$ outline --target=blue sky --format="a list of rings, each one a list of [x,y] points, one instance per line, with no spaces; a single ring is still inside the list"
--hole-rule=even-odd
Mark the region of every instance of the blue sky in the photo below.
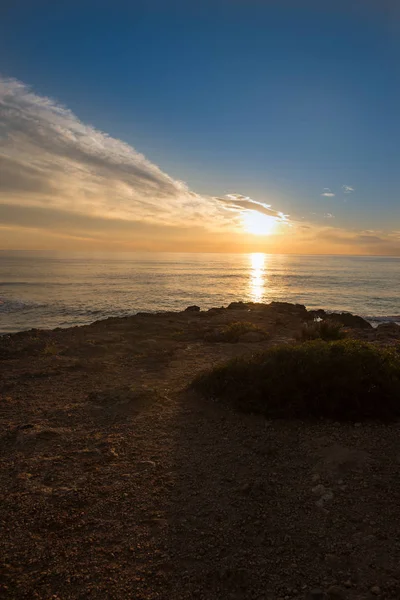
[[[258,202],[267,203],[293,219],[323,227],[328,224],[342,230],[379,231],[379,235],[400,231],[399,165],[400,103],[400,14],[395,2],[269,2],[232,0],[196,3],[162,2],[118,2],[108,2],[30,2],[12,2],[2,14],[0,29],[0,75],[24,82],[40,97],[49,96],[73,112],[82,122],[128,143],[175,180],[183,180],[194,193],[213,197],[232,192],[249,196]],[[344,193],[344,184],[354,189]]]

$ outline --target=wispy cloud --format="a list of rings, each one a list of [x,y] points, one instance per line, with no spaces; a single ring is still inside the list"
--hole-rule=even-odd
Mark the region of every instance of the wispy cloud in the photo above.
[[[324,218],[332,219],[335,218],[333,214],[329,213],[326,213],[324,216]]]
[[[236,204],[236,208],[255,210],[283,218],[282,214],[245,197],[233,196],[228,200],[198,194],[190,190],[185,183],[171,177],[129,145],[81,122],[72,112],[51,99],[34,94],[26,85],[14,79],[0,79],[0,202],[22,206],[41,207],[105,218],[124,219],[132,221],[184,227],[199,226],[210,229],[237,228],[241,219],[230,210]]]
[[[249,210],[258,212],[277,219],[281,221],[287,221],[289,215],[285,215],[285,214],[272,208],[271,205],[259,202],[252,199],[250,197],[239,194],[228,194],[224,197],[218,197],[217,200],[224,204],[227,209],[234,211],[244,212]]]
[[[350,194],[355,191],[355,188],[352,187],[347,185],[343,185],[342,188],[345,194]]]
[[[32,93],[28,87],[18,81],[0,78],[0,247],[56,247],[75,248],[80,240],[81,247],[172,250],[176,249],[230,251],[243,247],[243,213],[251,210],[288,224],[288,215],[270,205],[240,194],[229,194],[223,197],[200,195],[191,190],[187,184],[171,177],[129,145],[81,122],[73,113],[53,100]],[[258,246],[248,246],[250,251],[309,252],[329,251],[336,248],[341,252],[370,252],[400,254],[400,232],[387,233],[368,231],[358,233],[310,223],[297,224],[301,217],[297,216],[290,235],[271,240],[269,248],[265,240],[257,241]],[[328,197],[336,195],[326,187],[322,195]],[[351,193],[354,188],[343,185],[343,192]],[[334,219],[328,212],[325,218]]]

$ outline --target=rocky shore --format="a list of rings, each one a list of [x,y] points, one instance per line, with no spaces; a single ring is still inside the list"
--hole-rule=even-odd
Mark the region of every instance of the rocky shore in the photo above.
[[[231,357],[253,353],[273,345],[294,343],[304,323],[327,317],[323,311],[308,311],[302,306],[283,303],[247,304],[239,302],[202,312],[195,305],[180,313],[142,314],[96,322],[89,326],[49,331],[36,330],[0,337],[0,592],[4,598],[73,599],[245,599],[400,599],[400,551],[398,523],[400,515],[399,424],[274,421],[237,413],[189,392],[188,385],[199,372]],[[345,314],[328,316],[344,325],[346,336],[396,347],[400,342],[400,325],[384,324],[375,329],[361,317]],[[236,337],[228,339],[233,326]]]

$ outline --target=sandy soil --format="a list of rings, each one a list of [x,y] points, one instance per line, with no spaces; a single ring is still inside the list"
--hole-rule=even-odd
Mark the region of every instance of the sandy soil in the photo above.
[[[85,327],[51,331],[33,331],[0,338],[0,394],[2,411],[0,425],[0,592],[5,598],[76,599],[207,599],[400,598],[400,477],[400,425],[285,422],[241,415],[191,394],[186,387],[197,372],[231,356],[250,353],[279,342],[290,343],[303,318],[296,311],[256,310],[247,312],[236,310],[206,313],[176,313],[107,320]],[[204,336],[226,323],[240,320],[252,321],[270,334],[268,340],[233,344],[204,342]],[[368,331],[353,334],[380,340],[379,333]]]

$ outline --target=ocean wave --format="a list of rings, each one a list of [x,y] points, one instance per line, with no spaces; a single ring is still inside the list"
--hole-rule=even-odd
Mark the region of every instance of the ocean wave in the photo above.
[[[45,307],[46,304],[29,301],[29,302],[16,299],[10,300],[12,299],[0,298],[0,313],[9,313],[26,310]]]
[[[387,316],[368,316],[364,317],[365,319],[373,324],[374,324],[378,325],[382,323],[395,322],[400,324],[400,315],[389,315]]]

